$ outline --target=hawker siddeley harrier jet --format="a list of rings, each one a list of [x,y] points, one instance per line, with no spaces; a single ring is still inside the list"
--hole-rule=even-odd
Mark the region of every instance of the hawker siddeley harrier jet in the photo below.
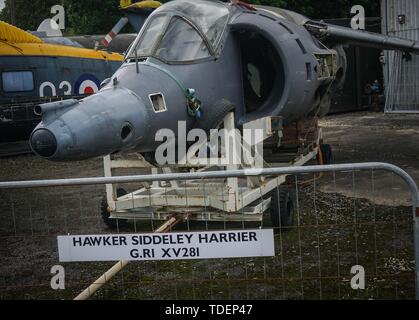
[[[53,161],[70,161],[94,157],[134,148],[142,153],[154,152],[160,142],[155,142],[155,134],[161,127],[177,131],[178,121],[186,121],[187,129],[198,128],[208,129],[216,127],[228,112],[234,111],[237,128],[250,121],[271,116],[281,116],[285,125],[304,118],[324,115],[328,112],[332,95],[344,84],[347,64],[342,44],[350,44],[392,50],[400,50],[410,54],[419,53],[419,44],[411,41],[331,25],[311,20],[297,13],[277,8],[258,6],[254,7],[239,1],[233,1],[229,4],[217,1],[191,0],[175,0],[162,5],[147,20],[130,51],[126,54],[124,63],[99,92],[85,99],[41,105],[39,109],[43,116],[43,121],[32,134],[31,143],[34,152]]]

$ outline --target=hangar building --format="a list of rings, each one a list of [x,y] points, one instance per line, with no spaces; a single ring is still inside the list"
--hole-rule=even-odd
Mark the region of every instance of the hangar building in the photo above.
[[[385,108],[386,112],[404,112],[408,113],[412,112],[419,113],[419,55],[414,55],[410,56],[400,52],[385,52],[384,77],[386,91],[386,104]],[[395,36],[407,39],[419,41],[419,0],[381,0],[382,26],[383,33],[391,36]]]

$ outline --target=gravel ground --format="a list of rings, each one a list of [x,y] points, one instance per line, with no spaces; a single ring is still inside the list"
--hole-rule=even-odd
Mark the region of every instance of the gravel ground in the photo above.
[[[391,174],[376,172],[372,184],[371,173],[360,173],[327,174],[313,184],[311,177],[303,176],[298,179],[298,194],[299,202],[295,227],[275,233],[276,257],[244,259],[133,263],[95,295],[95,299],[317,299],[414,299],[414,277],[413,234],[408,190]],[[99,205],[105,189],[99,185],[79,188],[55,188],[31,190],[0,191],[0,237],[2,241],[0,248],[0,299],[71,299],[112,265],[112,263],[79,263],[63,264],[66,270],[66,290],[56,291],[50,289],[50,268],[58,263],[56,236],[66,234],[94,234],[111,232],[99,219]],[[325,140],[334,146],[335,162],[381,161],[394,163],[405,169],[415,177],[419,177],[417,137],[419,126],[416,116],[387,116],[371,113],[358,113],[325,118],[322,122]],[[101,159],[69,164],[52,164],[31,155],[0,159],[0,180],[20,180],[101,176],[103,172]],[[358,264],[365,268],[367,280],[365,291],[355,291],[350,288],[351,267]],[[242,228],[243,224],[209,224],[209,229]],[[138,223],[135,227],[137,232],[151,231],[156,226],[149,223]],[[193,230],[203,230],[208,227],[204,224],[193,224]],[[122,232],[135,232],[131,226]],[[187,227],[181,224],[176,230],[183,230]],[[259,227],[253,223],[245,227]]]

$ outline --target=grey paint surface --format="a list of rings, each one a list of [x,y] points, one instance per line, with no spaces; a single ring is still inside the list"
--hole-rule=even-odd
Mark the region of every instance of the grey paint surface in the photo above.
[[[344,82],[347,65],[342,43],[350,43],[364,46],[397,49],[417,52],[419,47],[416,43],[311,21],[300,15],[283,10],[267,8],[252,10],[239,6],[227,6],[218,2],[177,0],[160,7],[148,19],[133,47],[140,43],[149,26],[157,16],[176,17],[183,19],[199,33],[205,34],[198,22],[193,22],[196,17],[187,14],[195,7],[213,5],[215,10],[229,10],[228,22],[218,46],[208,48],[215,51],[210,58],[181,63],[173,63],[162,60],[154,54],[138,57],[132,49],[126,62],[116,73],[102,91],[65,110],[54,119],[38,126],[39,133],[31,141],[36,153],[48,140],[47,159],[59,161],[69,161],[94,157],[135,147],[140,152],[151,152],[156,148],[155,133],[162,128],[177,130],[178,121],[186,121],[188,129],[202,126],[203,121],[211,122],[215,116],[222,118],[219,101],[228,101],[235,110],[237,126],[249,121],[268,116],[281,116],[286,124],[306,116],[326,114],[329,109],[331,98]],[[248,74],[252,63],[259,66],[259,71],[262,76],[274,71],[273,85],[265,95],[261,94],[255,108],[249,108],[249,93],[248,84],[253,76]],[[200,120],[188,114],[187,106],[190,100],[184,93],[187,88],[194,89],[202,105],[203,115]],[[155,113],[148,95],[162,93],[167,104],[167,111]],[[132,131],[129,139],[122,139],[123,123],[131,123]],[[95,128],[88,140],[83,137],[93,123]],[[249,43],[257,43],[263,47],[248,47]],[[134,104],[133,95],[138,101],[135,109]],[[264,56],[264,51],[269,51],[270,56]],[[84,116],[90,112],[91,120]]]

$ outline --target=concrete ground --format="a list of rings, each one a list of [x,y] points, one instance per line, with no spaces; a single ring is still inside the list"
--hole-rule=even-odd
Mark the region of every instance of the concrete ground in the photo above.
[[[368,112],[360,112],[329,116],[320,120],[320,125],[323,129],[324,141],[332,146],[333,150],[334,163],[375,162],[386,162],[394,164],[404,169],[419,183],[419,114],[387,114]],[[92,176],[103,175],[102,158],[73,163],[54,163],[29,155],[23,155],[0,159],[0,180],[16,180],[62,178]]]
[[[367,112],[330,116],[322,119],[320,124],[323,129],[324,141],[333,147],[334,163],[377,162],[385,162],[399,166],[412,176],[419,185],[419,114],[387,114]],[[355,187],[356,196],[366,198],[385,205],[411,205],[410,191],[401,179],[381,172],[376,172],[374,178],[375,197],[372,192],[371,174],[359,174],[357,178],[358,182]],[[346,179],[346,184],[337,180],[337,192],[350,196],[354,195],[353,185],[348,185]],[[326,192],[333,192],[334,186],[328,184],[321,189]]]

